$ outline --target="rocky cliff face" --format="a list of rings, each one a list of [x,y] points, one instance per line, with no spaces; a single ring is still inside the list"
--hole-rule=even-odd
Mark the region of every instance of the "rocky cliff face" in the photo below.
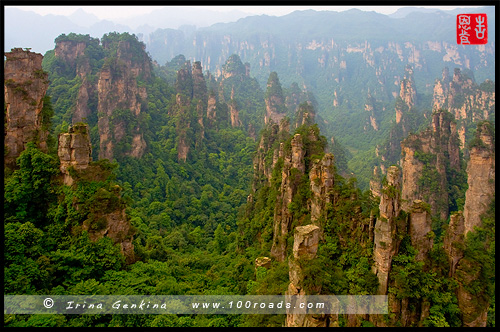
[[[241,75],[248,76],[249,72],[249,64],[245,65],[241,62],[241,60],[239,56],[235,54],[231,54],[233,55],[229,56],[222,67],[222,75],[221,75],[223,80],[228,78],[237,76]]]
[[[459,211],[450,216],[450,222],[446,231],[443,243],[443,247],[448,257],[449,261],[449,276],[451,277],[455,275],[456,268],[459,262],[463,257],[464,234],[465,234],[463,211]]]
[[[55,56],[61,59],[65,62],[69,64],[70,67],[77,67],[76,61],[79,57],[83,57],[85,54],[85,50],[87,46],[87,43],[83,42],[68,40],[63,40],[56,43],[55,52]],[[76,72],[82,72],[78,67]]]
[[[194,86],[193,81],[193,75],[191,63],[190,61],[186,61],[182,66],[177,72],[177,75],[175,83],[175,87],[177,94],[181,94],[186,98],[190,100],[193,98],[193,90]]]
[[[272,221],[272,245],[270,249],[270,257],[276,261],[288,261],[290,282],[286,293],[290,295],[303,295],[310,291],[304,287],[304,278],[309,277],[304,270],[311,261],[315,259],[319,243],[322,237],[327,215],[328,206],[334,203],[334,156],[329,153],[325,153],[326,139],[320,137],[318,128],[307,121],[291,136],[287,121],[281,121],[281,126],[271,119],[264,129],[254,163],[255,176],[254,183],[254,192],[263,187],[270,187],[272,195],[276,195],[274,201]],[[327,316],[313,317],[303,314],[288,314],[286,320],[286,326],[327,326]],[[296,119],[309,119],[308,113],[312,113],[309,104],[303,103],[297,108]],[[277,104],[276,108],[284,108],[284,104]]]
[[[330,154],[326,154],[321,158],[312,160],[311,165],[306,165],[305,157],[314,154],[309,148],[310,142],[319,142],[318,134],[310,127],[305,138],[302,134],[297,133],[290,139],[290,149],[285,147],[286,143],[282,142],[273,152],[273,161],[271,165],[271,170],[276,166],[279,159],[283,160],[281,171],[281,182],[274,217],[273,243],[270,254],[278,260],[282,261],[286,258],[287,243],[286,239],[291,230],[292,221],[303,223],[294,216],[294,209],[298,209],[298,206],[292,207],[294,200],[298,194],[299,189],[301,185],[307,185],[311,192],[311,197],[307,203],[307,208],[310,215],[310,221],[314,224],[320,224],[319,220],[325,212],[325,205],[333,201],[331,190],[334,184],[334,157]],[[307,184],[304,184],[304,178],[307,178]],[[294,204],[303,204],[303,202],[295,202]],[[288,134],[288,129],[284,131]],[[324,151],[316,151],[321,153]]]
[[[409,233],[412,245],[416,250],[415,260],[420,261],[424,261],[428,258],[428,254],[433,246],[434,233],[432,231],[432,225],[431,214],[426,203],[419,200],[415,200],[410,208],[408,222],[408,233]]]
[[[325,214],[327,209],[327,204],[333,203],[334,198],[332,190],[334,183],[334,156],[331,154],[327,154],[321,159],[315,159],[309,173],[309,177],[311,192],[312,192],[310,209],[311,213],[311,222],[318,225],[321,218],[326,218]]]
[[[84,122],[88,120],[93,112],[90,106],[89,106],[92,101],[92,99],[97,100],[97,86],[94,84],[92,84],[88,76],[84,75],[82,78],[82,82],[79,89],[78,94],[76,101],[75,108],[72,119],[72,123]]]
[[[465,238],[466,234],[463,215],[461,211],[451,216],[450,223],[445,236],[443,247],[448,257],[450,270],[448,275],[455,280],[458,285],[456,292],[458,306],[461,312],[463,327],[485,327],[487,322],[488,308],[490,304],[490,299],[485,294],[485,290],[483,289],[476,291],[471,290],[469,286],[480,282],[482,266],[476,261],[465,256],[466,244]]]
[[[380,217],[376,220],[374,232],[374,252],[373,250],[374,263],[373,272],[376,274],[379,281],[379,286],[377,294],[382,295],[387,294],[388,280],[393,256],[395,255],[399,244],[396,235],[398,229],[397,218],[401,210],[401,199],[399,191],[400,185],[400,170],[395,166],[391,166],[387,172],[387,184],[383,187],[379,207],[380,213]]]
[[[283,93],[279,79],[275,71],[270,74],[267,84],[267,91],[265,101],[266,106],[265,121],[266,125],[271,122],[278,124],[280,124],[281,120],[285,117],[286,113],[285,99]]]
[[[402,102],[403,103],[397,103],[395,108],[396,112],[396,123],[400,123],[404,112],[406,112],[412,108],[416,103],[416,96],[417,96],[416,92],[415,83],[413,77],[413,68],[410,66],[406,66],[405,71],[404,78],[400,82],[400,91],[399,96]]]
[[[491,124],[483,123],[478,126],[476,134],[475,144],[473,144],[470,150],[470,159],[467,166],[468,184],[468,189],[466,193],[464,209],[464,234],[473,231],[475,226],[481,226],[481,215],[487,211],[489,205],[495,194],[495,157],[494,136]]]
[[[280,261],[284,260],[286,256],[287,235],[289,234],[293,218],[293,215],[289,207],[292,202],[292,200],[298,189],[298,184],[305,171],[304,157],[306,152],[304,148],[303,140],[301,134],[295,134],[291,141],[291,151],[284,156],[284,162],[281,174],[282,177],[280,190],[274,218],[273,244],[271,250],[271,255]]]
[[[44,114],[44,98],[49,84],[48,79],[48,74],[42,70],[42,55],[15,48],[12,52],[6,53],[5,73],[6,125],[6,145],[7,149],[6,162],[15,162],[15,158],[24,150],[24,145],[31,140],[37,142],[40,149],[46,153],[46,140],[48,133],[45,122],[48,114]],[[62,179],[64,185],[73,185],[78,179],[83,178],[92,181],[104,181],[107,172],[98,165],[92,165],[90,136],[89,125],[82,123],[77,123],[70,127],[67,133],[60,134],[58,138],[58,154]],[[93,207],[82,227],[89,232],[90,238],[94,241],[105,236],[112,238],[115,243],[119,243],[128,263],[134,262],[134,248],[132,242],[134,231],[125,212],[125,206],[120,197],[120,187],[114,187],[114,199],[105,198],[98,200],[98,206]],[[84,51],[84,43],[62,43],[56,49],[56,53],[67,61],[76,64]],[[73,202],[77,209],[82,202]]]
[[[48,129],[44,125],[44,99],[48,86],[48,75],[42,70],[42,55],[18,48],[6,53],[5,54],[6,60],[4,64],[4,85],[5,107],[5,154],[4,165],[10,168],[16,168],[15,160],[24,150],[27,143],[32,141],[37,143],[38,147],[43,151],[47,152],[47,145]]]
[[[314,148],[314,144],[320,141],[312,127],[307,131],[296,134],[275,147],[277,161],[273,169],[280,168],[280,183],[274,208],[273,225],[273,242],[270,254],[276,261],[288,261],[290,283],[285,294],[290,295],[304,295],[321,291],[321,286],[315,286],[315,290],[305,287],[305,278],[315,278],[307,273],[306,269],[315,260],[319,244],[323,238],[323,234],[328,212],[335,199],[334,186],[335,182],[334,155],[325,152],[321,157],[311,158],[318,151],[319,145]],[[310,315],[299,313],[287,314],[285,325],[289,327],[324,327],[330,324],[329,315]],[[270,124],[278,130],[275,123]],[[332,324],[336,324],[335,319]]]
[[[447,174],[460,171],[459,146],[455,123],[449,112],[439,111],[433,113],[431,127],[421,133],[409,135],[401,144],[402,153],[401,164],[403,171],[402,193],[403,209],[408,211],[413,200],[422,200],[430,205],[432,215],[437,215],[443,220],[447,220],[449,204]]]
[[[126,144],[124,140],[125,136],[133,136],[129,148],[124,149],[123,153],[138,158],[144,153],[146,146],[140,126],[136,123],[147,100],[146,87],[139,85],[137,81],[140,76],[145,80],[149,80],[151,73],[150,62],[144,50],[139,59],[135,58],[130,51],[131,45],[130,41],[119,41],[116,45],[103,43],[104,48],[116,47],[116,58],[112,58],[101,68],[97,85],[98,96],[98,124],[100,139],[99,159],[113,159],[114,149],[118,144]]]
[[[71,107],[71,123],[88,122],[91,128],[97,125],[99,137],[93,138],[93,142],[99,141],[99,159],[107,159],[111,160],[115,157],[126,155],[139,158],[143,155],[146,146],[141,127],[142,114],[147,106],[147,97],[146,84],[152,77],[150,60],[145,51],[144,46],[132,36],[125,34],[120,35],[112,33],[104,36],[101,40],[87,36],[71,34],[68,36],[62,35],[57,38],[54,53],[55,61],[50,65],[57,64],[53,69],[59,73],[59,78],[64,77],[73,89],[77,88],[76,97],[71,99],[74,103]]]
[[[320,240],[321,228],[315,225],[297,226],[294,232],[293,255],[289,260],[289,275],[290,281],[286,295],[294,296],[299,295],[307,295],[302,285],[304,277],[303,267],[310,261],[315,258]],[[318,316],[307,314],[296,313],[294,314],[287,314],[286,321],[286,327],[327,327],[327,322],[325,315],[318,315]]]
[[[302,103],[296,108],[295,115],[295,126],[293,127],[297,128],[304,125],[311,125],[315,123],[316,113],[312,104],[310,101],[307,101]]]
[[[377,295],[388,295],[388,302],[390,318],[384,320],[376,315],[369,316],[369,320],[377,326],[393,326],[399,324],[403,326],[421,326],[429,315],[430,303],[427,299],[419,299],[398,295],[401,281],[394,277],[401,267],[394,267],[394,259],[407,249],[400,249],[405,238],[407,238],[415,252],[414,260],[422,264],[422,271],[427,271],[429,267],[429,254],[434,244],[434,234],[432,230],[432,222],[429,205],[419,200],[414,201],[408,205],[408,210],[402,210],[402,199],[400,195],[400,172],[396,166],[391,166],[387,172],[387,180],[381,190],[381,196],[379,208],[380,216],[375,222],[373,255],[374,263],[372,271],[376,274],[379,281]]]
[[[443,220],[447,219],[452,197],[449,183],[457,184],[460,178],[456,179],[458,173],[463,172],[459,150],[460,146],[452,114],[445,111],[434,112],[430,128],[416,135],[410,135],[402,144],[402,178],[401,209],[399,213],[395,212],[393,200],[398,197],[397,192],[388,185],[394,182],[393,176],[394,166],[387,170],[387,183],[380,191],[380,217],[375,224],[374,249],[374,271],[379,279],[379,294],[387,294],[389,298],[389,310],[394,315],[388,323],[371,316],[369,320],[378,326],[393,326],[397,322],[403,326],[424,326],[432,310],[432,299],[425,298],[417,299],[398,295],[401,280],[398,281],[392,270],[397,269],[390,260],[400,252],[401,239],[406,237],[415,251],[414,261],[422,264],[422,273],[437,271],[435,258],[430,254],[435,245],[435,235],[433,229],[431,216],[436,216]],[[485,289],[474,291],[471,285],[485,282],[482,271],[484,262],[476,259],[467,247],[470,243],[466,236],[475,226],[483,227],[481,216],[491,213],[489,209],[494,196],[494,128],[487,122],[481,122],[471,143],[470,150],[471,154],[467,169],[468,187],[465,197],[464,211],[468,210],[467,217],[465,212],[459,211],[452,214],[442,241],[442,247],[448,258],[448,267],[442,267],[442,271],[458,285],[454,291],[461,314],[462,326],[486,326],[487,314],[490,300]],[[374,179],[372,191],[379,192]],[[397,220],[395,224],[386,221]],[[488,244],[484,242],[485,252]],[[388,292],[387,286],[393,290]]]
[[[448,97],[447,93],[449,89],[449,86],[451,82],[451,78],[449,74],[449,68],[445,67],[442,72],[442,76],[441,79],[436,79],[433,92],[433,109],[437,110],[445,108],[448,103]]]
[[[261,113],[264,108],[264,94],[259,84],[256,79],[250,76],[250,65],[247,63],[243,64],[239,56],[234,54],[228,57],[218,78],[214,79],[211,73],[207,72],[207,79],[210,89],[209,98],[214,100],[209,103],[207,111],[207,119],[211,126],[214,127],[214,119],[217,117],[215,128],[220,128],[225,127],[227,123],[234,128],[238,127],[249,134],[251,137],[255,138],[255,132],[262,129],[263,123],[255,118],[256,115]],[[219,103],[218,108],[213,107]]]
[[[87,231],[91,240],[96,241],[106,236],[110,238],[115,243],[119,244],[122,253],[125,257],[128,264],[133,263],[136,259],[134,252],[133,237],[135,230],[130,223],[130,218],[126,213],[124,204],[121,200],[120,187],[116,184],[109,193],[106,189],[101,188],[97,195],[99,195],[98,209],[92,209],[87,218],[83,223],[82,229]],[[90,173],[88,171],[83,171],[83,176]]]
[[[191,106],[191,100],[184,95],[178,93],[176,96],[176,103],[174,107],[173,114],[179,117],[176,123],[177,139],[177,156],[179,161],[185,162],[189,153],[191,144],[191,138],[187,136],[187,131],[190,127],[190,114],[189,110]]]
[[[250,112],[247,108],[249,104],[244,95],[249,95],[248,85],[251,80],[248,75],[248,68],[244,66],[238,56],[230,56],[227,61],[223,75],[216,79],[209,73],[203,74],[202,65],[199,61],[194,62],[192,66],[190,61],[181,62],[175,81],[176,95],[176,103],[169,111],[169,115],[176,118],[177,143],[178,159],[183,161],[187,160],[191,145],[198,146],[202,144],[206,130],[211,129],[218,130],[227,126],[248,128],[248,132],[255,132],[250,123],[244,123],[241,112],[246,112],[247,117]],[[187,135],[188,130],[191,134]]]
[[[270,183],[274,167],[280,158],[284,158],[284,140],[288,139],[290,135],[290,129],[289,122],[285,120],[283,121],[285,114],[281,113],[277,115],[277,110],[284,112],[286,108],[280,83],[276,73],[270,75],[266,93],[266,109],[264,133],[261,135],[259,144],[256,155],[254,159],[254,175],[253,188],[255,192],[257,183],[262,182],[261,177],[264,177]]]
[[[197,61],[193,63],[192,70],[193,91],[192,98],[201,101],[203,107],[207,107],[207,97],[208,99],[207,84],[203,72],[201,62]]]
[[[131,225],[130,220],[125,211],[126,206],[122,200],[120,192],[121,188],[115,184],[110,193],[106,188],[99,188],[96,194],[95,206],[91,207],[86,220],[83,222],[82,229],[88,231],[89,236],[92,241],[96,241],[105,236],[111,238],[113,242],[119,244],[122,253],[126,258],[126,263],[133,263],[135,260],[134,247],[132,243],[135,231]],[[80,123],[74,125],[69,128],[68,133],[59,134],[58,155],[60,162],[60,169],[64,184],[70,186],[82,179],[89,181],[104,181],[108,172],[102,169],[100,165],[92,163],[91,148],[89,129],[87,124]],[[74,202],[78,210],[78,204],[85,204],[85,202]]]
[[[261,135],[256,155],[254,159],[254,172],[253,191],[255,192],[257,184],[263,182],[264,178],[266,182],[270,183],[271,181],[273,169],[278,159],[283,157],[284,149],[284,144],[280,143],[280,139],[289,135],[289,131],[280,131],[278,124],[273,124],[264,128],[264,134]]]
[[[90,58],[88,54],[88,48],[94,49],[100,47],[98,39],[87,36],[77,40],[73,40],[68,38],[60,37],[56,39],[56,46],[54,50],[54,55],[62,66],[58,69],[64,71],[66,76],[70,72],[80,79],[80,83],[75,103],[73,106],[72,123],[87,122],[93,112],[97,112],[92,104],[97,101],[97,87],[92,76],[96,74],[90,64]]]
[[[486,326],[489,303],[490,300],[484,289],[473,291],[469,285],[484,282],[481,277],[484,262],[475,259],[470,253],[466,254],[470,245],[469,233],[476,233],[475,227],[483,227],[482,216],[486,215],[494,197],[495,164],[494,159],[494,130],[491,124],[485,121],[478,123],[475,137],[470,143],[470,159],[467,166],[468,189],[465,194],[464,212],[459,211],[451,215],[449,224],[444,235],[443,248],[447,255],[449,264],[449,276],[457,282],[458,286],[456,293],[463,326],[472,327]],[[487,251],[488,240],[482,238],[481,242],[484,247],[481,251]]]
[[[378,166],[374,166],[373,172],[370,181],[370,191],[374,197],[380,197],[381,195],[381,173],[383,170]]]
[[[399,95],[395,94],[395,101],[394,105],[395,115],[395,122],[393,122],[389,131],[389,135],[385,142],[381,146],[377,146],[377,156],[380,160],[380,167],[385,169],[391,165],[399,164],[401,153],[401,141],[411,132],[415,132],[424,120],[425,113],[421,114],[421,112],[416,111],[417,97],[416,85],[413,74],[414,70],[413,66],[407,65],[402,79],[394,81],[399,87]],[[382,169],[382,174],[385,171]]]
[[[365,132],[368,128],[370,126],[373,130],[378,131],[379,129],[379,122],[375,114],[376,100],[371,94],[372,93],[368,93],[368,96],[364,106],[365,110],[368,114],[367,122],[364,127]]]
[[[231,99],[228,103],[230,120],[230,123],[233,128],[236,127],[240,127],[242,124],[239,118],[239,109],[237,101],[235,99],[235,94],[234,87],[231,92]]]
[[[469,187],[466,192],[463,216],[460,212],[450,223],[446,236],[444,247],[450,262],[450,275],[456,278],[459,286],[457,291],[458,305],[462,313],[464,327],[482,327],[486,326],[488,310],[490,300],[484,289],[477,291],[471,290],[470,285],[481,281],[482,267],[480,262],[464,254],[468,244],[465,240],[469,233],[476,233],[475,227],[483,227],[482,217],[487,213],[495,192],[495,163],[494,130],[491,124],[487,122],[480,122],[477,126],[476,134],[470,145],[470,159],[467,167],[468,183]],[[485,239],[483,245],[487,246]]]
[[[479,85],[474,80],[463,73],[460,69],[456,68],[451,78],[447,67],[443,72],[442,79],[435,82],[433,97],[433,110],[444,109],[448,109],[454,116],[457,121],[457,129],[460,139],[462,148],[466,148],[466,142],[465,131],[474,123],[484,120],[489,120],[494,113],[495,109],[495,83],[489,80],[487,80]]]
[[[307,95],[304,91],[303,92],[295,81],[290,87],[289,91],[288,92],[285,96],[285,105],[288,109],[294,111],[292,112],[297,112],[299,106],[303,101],[308,99]]]
[[[63,176],[63,181],[65,185],[73,185],[74,180],[71,174],[70,167],[74,171],[79,172],[87,168],[92,160],[90,137],[89,128],[87,124],[77,124],[69,128],[68,133],[61,133],[58,138],[58,154],[60,162],[60,169]]]
[[[205,128],[217,128],[219,119],[217,117],[217,99],[214,91],[208,93],[206,80],[200,62],[194,62],[192,66],[190,61],[186,61],[182,64],[182,68],[178,70],[175,85],[177,93],[175,105],[169,109],[169,116],[174,118],[177,137],[177,157],[179,161],[186,161],[192,145],[199,146],[205,138]],[[191,131],[192,135],[188,135],[188,131]]]
[[[319,249],[326,236],[332,236],[332,230],[323,228],[333,217],[336,224],[328,227],[344,227],[342,231],[334,234],[336,246],[344,245],[363,232],[358,243],[362,247],[373,240],[372,272],[378,281],[377,295],[388,295],[390,315],[384,318],[374,315],[307,315],[299,313],[287,314],[285,326],[360,326],[363,321],[368,321],[377,326],[425,326],[436,307],[435,299],[426,297],[427,290],[411,290],[412,283],[429,274],[437,277],[442,273],[444,278],[455,278],[458,286],[455,295],[451,289],[445,296],[457,296],[463,326],[485,326],[489,302],[484,295],[473,295],[470,285],[481,281],[481,264],[464,256],[466,226],[465,213],[457,212],[452,215],[444,238],[436,238],[432,216],[447,220],[452,198],[449,188],[458,183],[457,174],[464,171],[459,150],[460,146],[452,114],[445,111],[433,112],[431,126],[419,134],[412,135],[402,143],[401,171],[397,166],[388,167],[385,181],[377,172],[372,182],[373,193],[380,198],[377,219],[372,212],[368,220],[361,221],[358,207],[349,204],[348,226],[339,226],[341,217],[336,214],[336,208],[341,200],[334,187],[333,155],[326,154],[320,159],[311,158],[310,144],[315,141],[315,136],[302,131],[287,138],[276,123],[271,122],[261,140],[256,166],[256,173],[261,172],[262,184],[278,183],[272,221],[273,242],[270,255],[275,260],[288,262],[289,282],[286,295],[322,294],[327,287],[310,283],[311,277],[308,267],[315,265],[324,254]],[[493,198],[494,168],[494,134],[489,124],[482,124],[477,131],[477,139],[471,147],[471,159],[468,166],[469,186],[465,208],[485,212]],[[435,258],[435,245],[440,242],[449,258],[448,266]],[[302,199],[305,184],[309,190],[308,199]],[[358,197],[351,193],[350,201],[355,202]],[[297,214],[297,203],[303,209]],[[419,297],[411,296],[418,292]]]
[[[213,123],[216,119],[216,98],[214,94],[209,94],[207,105],[206,116],[209,123],[209,124],[213,125]]]
[[[469,286],[476,282],[480,279],[481,267],[477,262],[465,258],[460,260],[457,268],[454,274],[459,276],[459,283],[457,292],[458,306],[462,315],[463,327],[486,327],[489,304],[489,300],[484,295],[484,289],[478,292],[471,290]]]

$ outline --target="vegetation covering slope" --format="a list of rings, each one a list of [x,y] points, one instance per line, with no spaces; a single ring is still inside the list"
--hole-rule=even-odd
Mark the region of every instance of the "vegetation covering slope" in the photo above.
[[[146,87],[148,97],[141,119],[130,118],[130,129],[140,125],[147,147],[140,159],[126,154],[127,147],[116,144],[114,160],[100,160],[92,163],[94,173],[78,177],[71,187],[61,182],[57,149],[54,144],[47,154],[30,144],[17,160],[17,169],[5,175],[4,203],[5,235],[5,294],[195,295],[228,294],[284,294],[289,281],[288,261],[274,261],[269,269],[255,268],[255,258],[270,254],[273,233],[272,225],[278,190],[282,180],[283,159],[275,164],[270,182],[259,183],[251,190],[259,139],[273,134],[263,122],[265,98],[276,92],[260,88],[258,81],[247,74],[238,56],[229,57],[223,72],[231,73],[225,80],[207,73],[204,82],[197,81],[192,64],[180,54],[162,66],[155,66],[150,78],[135,83]],[[341,176],[347,161],[340,146],[331,149],[339,162],[335,174],[335,202],[327,206],[325,217],[320,221],[325,231],[316,259],[307,267],[304,288],[309,292],[325,294],[375,294],[379,282],[371,270],[373,245],[366,230],[378,213],[379,200],[368,191],[359,189],[356,178]],[[438,235],[427,265],[415,260],[415,251],[407,234],[400,234],[401,246],[394,263],[390,293],[398,299],[429,299],[430,313],[423,324],[427,326],[461,326],[461,316],[456,304],[454,280],[448,277],[447,262],[439,244],[443,239],[442,224],[436,223],[433,230]],[[250,315],[6,315],[4,322],[7,326],[183,327],[282,326],[285,316]],[[72,65],[58,58],[52,50],[45,55],[44,66],[51,82],[47,95],[51,97],[53,110],[51,133],[55,136],[66,131],[73,120],[77,98],[82,82],[78,67],[85,58],[89,65],[85,78],[95,83],[104,67],[114,65],[118,47],[104,48],[98,41],[87,36],[69,34],[55,40],[86,44],[85,53]],[[480,278],[470,287],[472,293],[486,287],[486,297],[494,304],[494,237],[494,205],[484,218],[484,226],[466,240],[465,258],[480,263]],[[107,236],[93,241],[83,224],[99,229],[99,211],[125,207],[132,229],[136,261],[128,265],[117,245]],[[328,148],[328,139],[321,135],[320,125],[309,123],[291,129],[276,140],[273,147],[291,148],[291,139],[297,134],[307,137],[313,131],[318,140],[305,140],[305,167],[309,170],[313,159],[323,157]],[[297,177],[297,191],[289,208],[298,224],[312,218],[305,207],[311,194],[307,179]],[[95,161],[99,151],[98,100],[96,94],[86,102],[91,114],[87,117]],[[136,37],[128,34],[110,34],[104,36],[100,43],[128,41],[132,47],[127,51],[132,59],[143,59],[144,50]],[[207,110],[209,97],[215,98],[215,116],[210,119]],[[307,94],[299,98],[299,110],[315,104],[302,102],[313,98]],[[232,107],[238,110],[241,124],[234,126],[231,120]],[[293,84],[282,93],[291,98],[298,86]],[[185,158],[179,158],[180,145],[189,147]],[[296,109],[284,106],[288,115],[294,118]],[[494,327],[494,315],[489,315],[489,325]],[[347,320],[340,318],[340,325],[347,325]],[[268,76],[277,81],[277,72]],[[369,320],[363,320],[364,326],[371,326]],[[126,138],[131,138],[131,131],[125,131]],[[129,115],[123,109],[120,118]]]

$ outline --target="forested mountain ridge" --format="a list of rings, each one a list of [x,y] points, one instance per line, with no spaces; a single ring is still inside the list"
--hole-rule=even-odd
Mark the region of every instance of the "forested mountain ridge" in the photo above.
[[[59,143],[46,141],[47,150],[28,143],[5,178],[6,291],[10,294],[337,294],[387,294],[390,298],[390,315],[374,316],[335,315],[322,317],[251,315],[186,315],[6,316],[7,326],[337,326],[475,326],[494,325],[494,317],[486,313],[494,307],[494,149],[494,126],[487,121],[479,123],[469,146],[471,154],[465,177],[459,141],[453,128],[453,115],[443,110],[432,113],[432,127],[405,140],[410,154],[430,168],[425,177],[412,179],[422,187],[421,196],[404,203],[406,162],[389,168],[377,194],[357,189],[356,178],[340,176],[340,154],[321,133],[314,95],[292,83],[289,89],[281,87],[279,72],[270,72],[265,90],[252,75],[252,67],[243,63],[238,55],[229,55],[220,76],[201,71],[204,63],[177,56],[161,67],[148,60],[144,47],[133,35],[110,33],[99,41],[82,35],[61,35],[55,50],[46,53],[42,68],[20,67],[22,72],[48,79],[49,86],[40,90],[34,104],[41,106],[33,123],[43,123]],[[439,185],[453,203],[445,208],[452,215],[448,224],[434,206],[433,188]],[[431,164],[446,175],[447,185],[437,183]],[[15,101],[6,103],[7,125],[14,109]],[[113,160],[107,161],[101,153],[102,142]],[[15,78],[7,82],[14,89],[21,85]],[[24,93],[20,90],[9,95],[22,99]],[[125,253],[133,249],[133,260]],[[27,130],[39,133],[38,126]],[[484,213],[483,219],[471,211]],[[137,145],[142,153],[133,154]]]

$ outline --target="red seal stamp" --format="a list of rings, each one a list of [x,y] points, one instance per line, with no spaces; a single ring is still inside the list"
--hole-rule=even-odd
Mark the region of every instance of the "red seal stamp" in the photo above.
[[[486,44],[488,39],[487,16],[486,14],[458,14],[457,17],[457,44],[462,45],[471,45]]]

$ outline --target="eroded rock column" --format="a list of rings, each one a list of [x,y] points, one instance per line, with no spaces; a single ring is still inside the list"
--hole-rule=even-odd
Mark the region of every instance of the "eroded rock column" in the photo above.
[[[387,172],[387,184],[385,184],[382,191],[379,209],[380,211],[380,217],[376,219],[374,234],[374,259],[375,263],[373,271],[377,276],[379,281],[379,286],[377,294],[382,295],[387,294],[388,280],[392,259],[397,251],[396,229],[397,231],[396,219],[401,209],[400,202],[400,191],[399,169],[395,166],[390,166]]]
[[[10,52],[5,53],[6,59],[4,63],[4,92],[6,112],[5,117],[5,146],[4,165],[10,168],[15,168],[17,158],[25,148],[28,142],[36,142],[39,149],[47,153],[47,146],[46,142],[48,135],[48,128],[43,128],[43,116],[42,112],[44,105],[43,101],[48,87],[48,74],[43,71],[42,66],[43,55],[19,48],[15,48]]]
[[[320,228],[315,225],[300,226],[295,228],[293,250],[293,256],[289,260],[289,273],[290,283],[285,295],[296,296],[305,296],[306,292],[303,287],[304,275],[303,269],[305,265],[312,261],[316,257],[320,236]],[[286,327],[326,327],[327,322],[325,315],[312,315],[299,313],[287,314],[286,323]]]
[[[63,176],[63,181],[65,185],[73,185],[74,180],[69,169],[71,168],[76,171],[80,171],[87,168],[92,160],[91,152],[92,154],[89,132],[89,128],[87,124],[77,124],[69,128],[68,133],[63,133],[59,134],[58,154],[60,161],[60,169]]]

